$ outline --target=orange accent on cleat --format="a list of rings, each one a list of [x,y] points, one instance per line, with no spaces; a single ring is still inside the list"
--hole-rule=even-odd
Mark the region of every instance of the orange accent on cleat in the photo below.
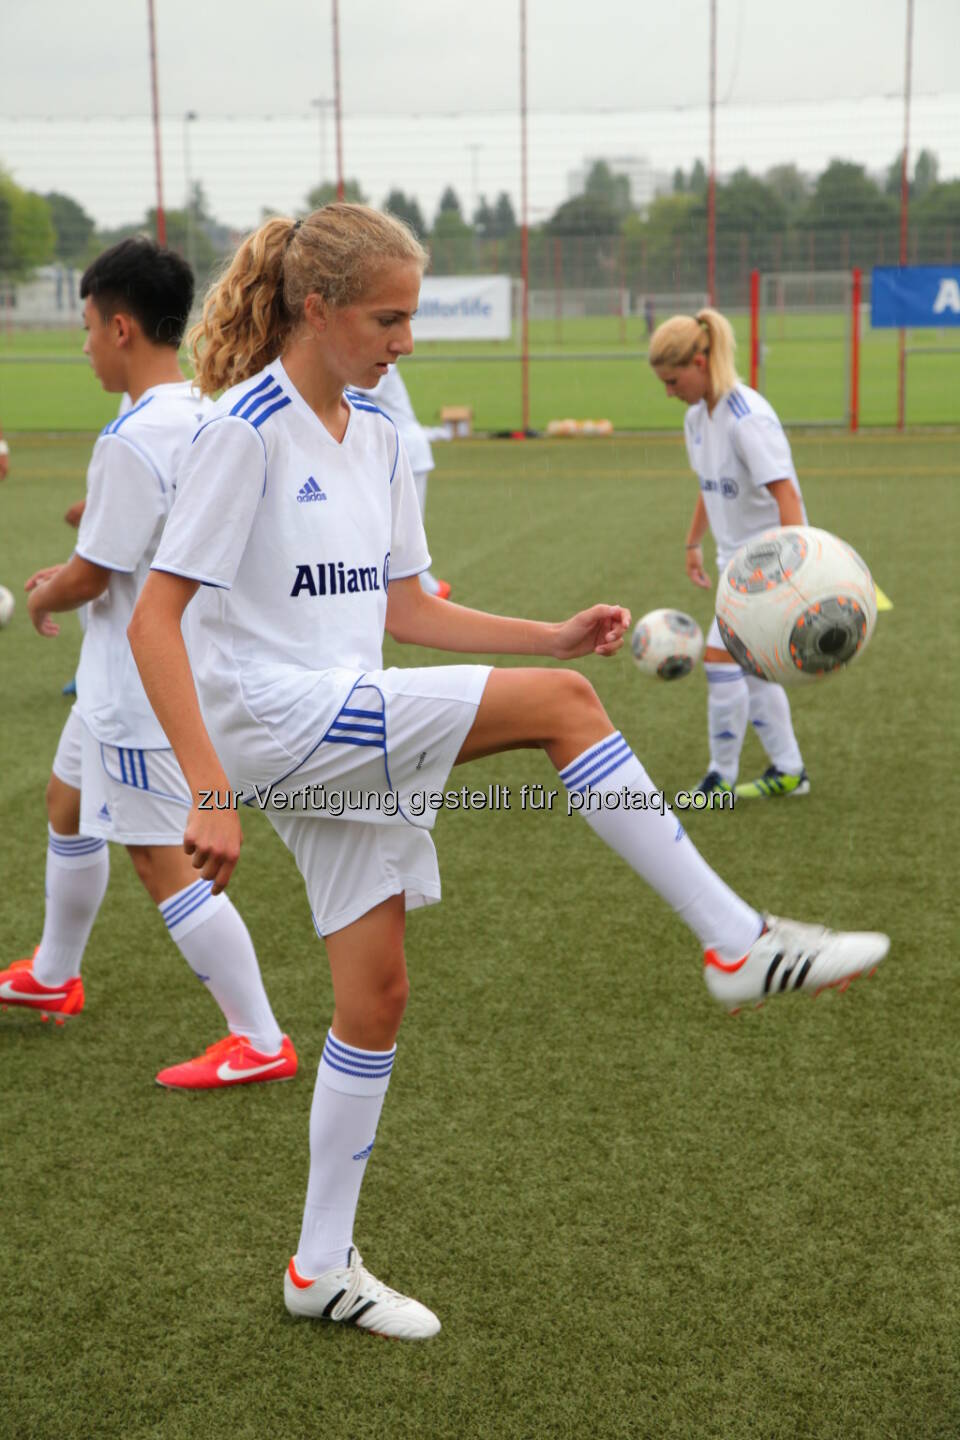
[[[714,967],[727,974],[734,973],[741,969],[749,957],[745,955],[735,962],[725,962],[712,950],[705,950],[704,955],[704,968]]]
[[[297,1072],[297,1055],[288,1036],[283,1036],[280,1050],[272,1055],[256,1051],[244,1036],[231,1035],[207,1048],[203,1055],[163,1070],[156,1075],[156,1083],[167,1088],[195,1090],[233,1087],[242,1084],[293,1079]]]
[[[295,1268],[294,1257],[291,1257],[288,1268],[289,1275],[292,1283],[299,1289],[308,1289],[314,1283],[312,1279],[306,1279],[300,1276]]]
[[[80,1012],[84,1005],[84,992],[82,978],[78,975],[56,986],[47,986],[35,979],[32,969],[39,946],[32,957],[16,961],[0,973],[0,1000],[5,1011],[10,1005],[41,1012],[41,1019],[46,1021],[50,1015],[69,1016]]]

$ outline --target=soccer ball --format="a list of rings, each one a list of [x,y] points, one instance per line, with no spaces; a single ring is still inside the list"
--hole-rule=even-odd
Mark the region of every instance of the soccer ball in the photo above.
[[[15,608],[15,602],[14,597],[10,590],[0,584],[0,628],[6,627],[13,615]]]
[[[873,632],[877,614],[875,586],[867,565],[847,543],[828,532],[807,526],[790,526],[769,531],[740,548],[728,563],[719,585],[716,613],[724,644],[747,674],[785,684],[813,681],[842,669],[863,651]]]
[[[690,673],[702,654],[704,642],[700,627],[691,616],[673,609],[659,609],[648,613],[637,622],[632,635],[631,648],[634,660],[643,673],[666,680],[681,678]]]

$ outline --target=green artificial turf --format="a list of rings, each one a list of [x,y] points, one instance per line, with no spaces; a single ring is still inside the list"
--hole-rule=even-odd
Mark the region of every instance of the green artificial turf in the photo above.
[[[362,1435],[468,1440],[953,1440],[960,1431],[960,1245],[956,983],[957,462],[952,436],[792,437],[811,521],[852,541],[894,603],[861,661],[837,679],[792,693],[796,729],[813,782],[810,797],[687,817],[688,832],[729,881],[757,905],[805,918],[889,930],[893,949],[877,977],[840,996],[792,997],[730,1019],[707,998],[695,942],[668,910],[559,801],[553,812],[441,813],[436,830],[445,901],[409,919],[410,1004],[355,1233],[372,1270],[436,1308],[444,1325],[438,1339],[418,1348],[289,1319],[282,1304],[281,1274],[299,1235],[313,1079],[332,1005],[329,978],[294,865],[261,814],[245,818],[246,845],[230,891],[253,935],[277,1018],[297,1043],[302,1069],[295,1083],[194,1096],[160,1091],[152,1076],[221,1036],[221,1017],[182,961],[122,851],[111,847],[112,879],[84,961],[87,1009],[63,1029],[11,1011],[0,1015],[5,1364],[0,1436],[26,1440],[221,1440]],[[678,434],[665,439],[439,445],[426,516],[436,568],[464,604],[554,619],[597,600],[688,609],[706,628],[712,597],[685,582],[681,542],[696,493]],[[7,960],[29,953],[41,934],[46,837],[43,796],[81,635],[72,615],[55,642],[33,634],[21,599],[0,644],[3,697],[3,874],[0,925]],[[671,793],[696,781],[706,765],[704,675],[669,685],[643,678],[626,655],[579,663],[658,784]],[[31,570],[67,556],[72,536],[59,517],[80,492],[90,441],[20,437],[0,500],[0,579],[17,593]],[[559,786],[543,755],[525,751],[455,771],[451,783]],[[424,654],[387,643],[387,661],[423,664]],[[757,774],[766,761],[748,738],[743,773]]]
[[[669,400],[646,363],[646,335],[639,319],[598,318],[531,321],[529,381],[531,425],[543,431],[552,419],[609,419],[618,430],[681,429],[681,403]],[[116,413],[116,398],[104,395],[82,358],[83,331],[0,332],[0,420],[8,431],[64,431],[100,428]],[[438,424],[444,406],[470,405],[478,432],[519,429],[522,415],[522,382],[518,336],[507,342],[421,343],[402,370],[419,418],[426,425]],[[843,316],[792,314],[768,317],[765,366],[761,387],[786,424],[845,424],[849,360]],[[909,332],[909,345],[933,350],[908,357],[905,417],[910,425],[960,424],[960,357],[950,330]],[[861,341],[860,425],[893,426],[897,417],[897,334],[864,326]],[[734,313],[740,371],[749,377],[749,316]]]

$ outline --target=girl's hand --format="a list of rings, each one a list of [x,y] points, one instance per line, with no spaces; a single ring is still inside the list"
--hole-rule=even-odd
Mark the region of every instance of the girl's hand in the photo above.
[[[184,835],[183,846],[202,878],[214,881],[211,894],[218,894],[225,888],[238,861],[243,838],[239,818],[235,810],[200,809],[196,801],[191,809]]]
[[[46,638],[56,637],[60,632],[60,628],[43,605],[43,591],[40,587],[32,589],[27,603],[28,613],[31,621],[38,634]],[[31,582],[27,581],[25,588],[31,589]]]
[[[558,628],[552,655],[558,660],[566,660],[594,653],[604,656],[614,655],[622,647],[624,635],[631,622],[630,611],[621,607],[602,605],[596,605],[574,616]]]
[[[685,551],[685,567],[687,575],[691,582],[699,588],[711,588],[712,583],[710,578],[703,568],[703,560],[702,547],[698,545],[693,547],[688,546]]]
[[[31,592],[39,585],[51,578],[64,568],[63,564],[58,564],[40,569],[32,575],[25,581],[24,588],[27,593]]]

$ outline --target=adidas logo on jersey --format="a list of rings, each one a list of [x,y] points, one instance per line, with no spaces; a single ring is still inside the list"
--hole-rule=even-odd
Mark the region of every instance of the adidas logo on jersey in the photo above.
[[[98,817],[105,820],[110,821],[111,817],[107,804],[103,802],[98,813]]]
[[[297,496],[298,503],[302,503],[314,501],[324,501],[328,498],[325,493],[316,481],[311,475],[300,489]]]

